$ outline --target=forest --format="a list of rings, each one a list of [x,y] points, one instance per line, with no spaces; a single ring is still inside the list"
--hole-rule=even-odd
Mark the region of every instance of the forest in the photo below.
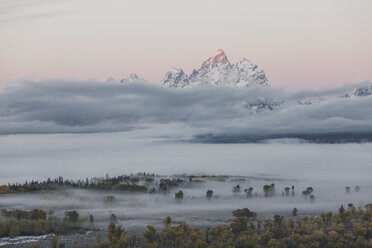
[[[87,245],[77,238],[74,242],[74,247],[110,248],[133,247],[153,248],[220,247],[285,247],[289,248],[306,247],[316,248],[321,247],[372,247],[372,203],[367,203],[369,190],[356,185],[338,188],[339,196],[335,202],[341,199],[346,204],[320,212],[328,204],[329,192],[318,185],[311,186],[304,182],[286,180],[238,176],[188,175],[163,176],[149,173],[138,173],[113,177],[108,176],[83,180],[66,180],[62,177],[41,181],[33,180],[23,183],[8,184],[0,186],[0,201],[2,208],[0,212],[0,238],[13,238],[21,236],[36,236],[47,235],[48,239],[44,242],[29,242],[29,247],[46,247],[45,242],[51,247],[62,248],[71,245],[61,238],[67,235],[78,234],[84,235],[88,232],[93,232],[95,236]],[[197,214],[187,215],[187,210]],[[264,207],[271,206],[269,213]],[[25,205],[24,201],[30,201],[30,205]],[[13,201],[19,197],[22,201]],[[39,208],[28,208],[34,205]],[[183,215],[184,219],[176,218]]]
[[[251,221],[246,217],[236,217],[230,225],[219,225],[215,227],[203,229],[191,226],[185,223],[174,223],[170,217],[165,218],[163,229],[159,230],[149,224],[141,236],[129,235],[124,228],[111,221],[107,228],[107,240],[103,241],[99,235],[94,245],[84,247],[101,248],[130,248],[134,247],[151,248],[201,248],[208,247],[269,248],[318,248],[322,247],[333,248],[363,248],[372,247],[372,204],[368,204],[363,208],[356,209],[351,203],[346,210],[342,205],[337,213],[328,212],[314,217],[305,216],[300,218],[288,218],[278,215],[262,220]],[[79,227],[79,214],[74,211],[68,213],[63,221],[55,219],[55,225],[51,218],[46,219],[46,213],[36,209],[30,212],[20,211],[10,211],[2,210],[2,215],[8,218],[17,218],[1,223],[1,234],[4,235],[4,230],[8,230],[10,235],[25,234],[36,235],[51,231],[56,233],[50,240],[50,247],[55,248],[62,248],[67,246],[59,238],[56,234],[65,232],[71,228]],[[29,246],[34,248],[41,247],[37,242]],[[238,209],[233,211],[243,213],[247,211]],[[75,247],[79,247],[79,241],[75,240]]]

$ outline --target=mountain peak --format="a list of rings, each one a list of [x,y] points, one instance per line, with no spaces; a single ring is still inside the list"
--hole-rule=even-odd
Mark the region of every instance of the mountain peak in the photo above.
[[[221,48],[217,50],[216,55],[216,56],[219,55],[226,56],[224,51],[223,51]]]
[[[173,66],[170,71],[174,73],[181,72],[183,72],[183,70],[178,66]]]
[[[163,80],[162,81],[162,85],[165,86],[173,88],[180,87],[184,87],[188,82],[188,77],[180,67],[176,66],[173,66],[170,71],[167,72]]]
[[[210,69],[222,64],[222,65],[226,64],[230,63],[229,62],[225,53],[222,49],[218,49],[215,55],[211,57],[210,57],[205,61],[202,64],[201,68],[208,68]]]
[[[138,79],[139,78],[137,74],[133,73],[130,73],[128,77],[129,78],[134,79]]]
[[[146,80],[140,77],[136,74],[135,73],[131,73],[125,78],[123,78],[119,79],[120,84],[121,83],[126,83],[124,84],[131,83],[145,81],[146,81]]]

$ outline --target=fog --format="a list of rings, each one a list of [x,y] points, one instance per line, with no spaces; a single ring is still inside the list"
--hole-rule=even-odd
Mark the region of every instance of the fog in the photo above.
[[[370,181],[372,173],[372,143],[324,144],[310,144],[295,140],[283,140],[264,143],[240,144],[211,144],[170,141],[168,137],[148,138],[148,129],[129,132],[85,134],[48,134],[38,135],[34,134],[1,136],[0,143],[0,183],[17,182],[22,182],[26,180],[52,178],[60,175],[66,178],[77,179],[103,176],[107,173],[112,176],[139,172],[151,172],[166,175],[189,173],[224,175],[265,176],[291,179],[324,180],[331,182],[346,181]],[[158,130],[158,135],[163,136],[162,130]]]
[[[94,222],[97,227],[105,227],[109,221],[112,213],[116,215],[119,223],[129,230],[142,230],[149,224],[161,227],[163,219],[167,216],[171,216],[176,223],[181,221],[200,226],[209,226],[219,224],[225,224],[231,222],[233,218],[231,211],[237,208],[248,208],[258,213],[260,219],[279,214],[290,216],[292,210],[295,206],[299,211],[299,215],[312,215],[330,211],[337,211],[342,203],[346,208],[348,203],[353,203],[357,207],[362,207],[371,200],[372,187],[364,183],[360,184],[361,190],[357,193],[354,188],[356,185],[341,182],[334,184],[302,180],[289,180],[252,177],[225,177],[221,178],[199,178],[197,183],[185,183],[165,194],[161,193],[152,194],[144,193],[121,193],[86,190],[68,190],[46,193],[39,193],[23,195],[1,196],[0,201],[0,208],[15,208],[28,209],[39,208],[53,211],[56,216],[63,217],[66,210],[78,210],[82,219],[92,214],[94,218]],[[232,193],[232,188],[238,184],[243,189],[249,187],[254,187],[254,196],[247,198],[244,192],[238,193]],[[275,183],[275,194],[270,197],[265,197],[262,189],[263,185]],[[311,201],[300,193],[310,185],[314,188],[315,202]],[[281,196],[285,186],[295,185],[295,195]],[[180,201],[174,200],[174,195],[180,188],[184,193],[184,199]],[[102,201],[107,194],[115,197],[115,201],[109,204]],[[205,198],[205,194],[208,189],[212,189],[215,193],[210,201]],[[350,193],[345,193],[345,185],[353,187]]]
[[[84,133],[130,131],[136,129],[150,129],[150,137],[157,136],[156,130],[152,131],[155,125],[163,129],[163,135],[172,136],[196,142],[220,143],[243,142],[255,142],[272,138],[298,138],[323,142],[357,142],[372,139],[372,96],[358,97],[343,97],[358,87],[367,86],[368,82],[329,89],[314,91],[308,90],[293,92],[271,87],[246,88],[200,87],[189,89],[170,89],[149,83],[139,82],[128,84],[88,81],[54,81],[22,82],[12,84],[4,91],[0,93],[0,134],[41,133]]]
[[[96,82],[71,81],[21,82],[10,86],[0,94],[0,184],[14,183],[62,176],[66,179],[80,179],[144,172],[169,176],[179,174],[206,175],[229,175],[225,181],[204,180],[200,184],[184,185],[173,189],[167,194],[134,194],[80,190],[59,191],[52,193],[0,195],[0,208],[42,209],[54,210],[56,215],[63,216],[66,210],[77,210],[83,217],[92,213],[98,226],[105,226],[114,212],[125,228],[142,228],[147,224],[160,225],[167,215],[178,221],[182,221],[203,226],[230,222],[232,218],[231,210],[245,207],[257,212],[260,218],[278,213],[288,216],[294,207],[298,208],[300,214],[318,214],[323,211],[337,211],[341,204],[353,203],[357,208],[372,201],[372,132],[372,96],[358,97],[345,97],[346,94],[365,84],[349,85],[333,89],[310,91],[289,92],[284,89],[264,88],[237,89],[227,88],[168,89],[147,83],[123,84]],[[258,195],[249,199],[242,193],[234,196],[231,189],[238,183],[243,189],[252,186]],[[263,196],[262,186],[271,183],[276,184],[276,195],[269,198]],[[284,187],[293,185],[297,188],[295,197],[281,197]],[[313,186],[315,199],[312,203],[300,194],[309,186]],[[184,190],[185,196],[181,203],[174,200],[174,193],[180,189]],[[116,203],[109,205],[102,203],[105,195],[115,195]],[[208,189],[213,190],[216,198],[207,201],[205,194]],[[349,195],[345,193],[346,185],[353,189]],[[360,193],[353,190],[356,185],[361,187]]]
[[[164,218],[170,215],[176,222],[185,221],[191,224],[203,226],[226,223],[232,220],[231,210],[247,207],[258,213],[259,219],[278,213],[288,216],[294,207],[298,208],[300,215],[309,214],[318,214],[323,211],[337,211],[341,204],[353,203],[357,207],[372,202],[372,175],[372,143],[322,144],[307,143],[297,140],[276,140],[264,143],[236,144],[212,144],[171,141],[166,137],[148,138],[147,128],[130,132],[79,134],[25,134],[1,136],[0,147],[1,184],[36,179],[41,180],[60,175],[67,179],[84,179],[88,177],[104,177],[107,173],[112,176],[141,172],[147,172],[170,176],[184,173],[196,175],[231,175],[224,181],[202,179],[202,183],[187,184],[173,189],[167,194],[101,192],[84,190],[71,190],[54,193],[24,194],[8,196],[4,195],[0,196],[0,208],[13,208],[30,209],[34,208],[51,209],[59,216],[64,216],[65,210],[77,210],[83,218],[92,212],[97,226],[104,227],[110,219],[111,212],[117,215],[119,223],[128,229],[141,229],[150,224],[160,227]],[[239,183],[242,189],[252,186],[258,195],[247,199],[244,192],[234,196],[231,189]],[[275,183],[276,194],[269,198],[264,197],[262,186]],[[300,193],[311,185],[314,189],[315,200],[313,204]],[[296,189],[295,197],[281,197],[284,187],[294,185]],[[111,205],[103,204],[103,198],[108,195],[113,195],[117,201]],[[185,196],[182,202],[176,202],[174,195],[179,189],[183,190]],[[215,197],[210,201],[205,198],[205,194],[208,189],[213,190]],[[346,185],[352,188],[350,195],[345,193]],[[354,189],[356,185],[362,187],[358,194]]]

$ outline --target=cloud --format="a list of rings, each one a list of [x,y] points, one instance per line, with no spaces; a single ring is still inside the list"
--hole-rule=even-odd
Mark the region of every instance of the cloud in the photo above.
[[[49,81],[24,81],[9,87],[0,94],[0,134],[37,133],[77,133],[129,131],[135,129],[161,129],[163,135],[182,137],[198,142],[254,142],[272,138],[299,138],[323,142],[348,141],[371,139],[372,129],[372,96],[347,98],[341,97],[359,85],[347,85],[339,88],[310,91],[287,92],[283,89],[277,89],[268,87],[254,88],[210,88],[174,89],[163,88],[150,83],[140,82],[129,84],[110,83],[90,81],[47,80]],[[152,135],[158,135],[155,131]]]

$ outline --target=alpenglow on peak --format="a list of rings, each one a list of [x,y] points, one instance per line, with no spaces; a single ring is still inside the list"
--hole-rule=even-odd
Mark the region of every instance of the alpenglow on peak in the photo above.
[[[199,69],[194,69],[190,76],[186,75],[182,69],[178,67],[174,67],[168,72],[166,74],[164,78],[161,82],[162,86],[173,88],[182,88],[202,86],[226,86],[245,87],[253,85],[262,86],[268,86],[269,83],[263,70],[259,69],[257,65],[253,64],[248,60],[244,58],[236,64],[231,64],[227,58],[226,54],[222,49],[218,49],[215,55],[210,57],[202,63]]]
[[[218,50],[214,56],[210,57],[205,61],[202,63],[201,67],[204,68],[212,68],[217,66],[220,64],[225,64],[229,63],[229,62],[225,53],[222,49],[218,49]]]

